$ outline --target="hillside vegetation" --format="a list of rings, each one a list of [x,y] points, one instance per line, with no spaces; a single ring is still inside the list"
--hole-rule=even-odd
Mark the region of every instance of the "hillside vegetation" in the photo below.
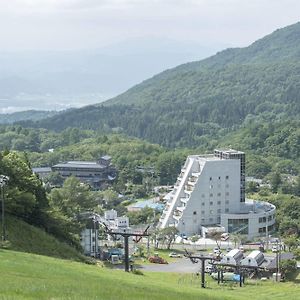
[[[80,127],[86,129],[95,129],[107,132],[121,132],[170,147],[184,146],[197,147],[208,139],[217,139],[230,132],[239,130],[240,126],[247,126],[249,120],[262,126],[267,123],[285,124],[286,119],[298,121],[300,113],[300,65],[299,61],[300,51],[300,23],[296,24],[279,30],[245,48],[228,49],[202,61],[185,64],[159,74],[130,89],[126,92],[105,103],[67,112],[49,119],[34,123],[23,123],[29,126],[44,127],[49,129],[62,130],[68,127]]]
[[[193,278],[189,275],[185,275],[162,273],[146,273],[142,276],[126,273],[120,270],[112,270],[97,266],[90,266],[78,263],[29,254],[0,250],[0,262],[1,278],[0,293],[2,298],[7,299],[97,299],[105,300],[126,299],[150,299],[174,300],[181,299],[201,299],[205,300],[248,299],[250,294],[253,300],[258,300],[270,299],[270,294],[274,300],[285,299],[297,299],[299,292],[299,286],[294,283],[281,283],[277,286],[272,283],[249,283],[243,288],[224,286],[219,286],[208,278],[208,288],[204,290],[200,288],[200,280]]]
[[[6,231],[8,242],[5,246],[6,249],[11,249],[17,251],[32,253],[55,257],[60,258],[73,260],[82,262],[87,261],[87,258],[81,254],[75,249],[64,243],[59,241],[54,237],[48,234],[40,228],[30,225],[22,220],[11,216],[6,216]],[[2,233],[2,227],[0,223],[0,229]]]
[[[59,113],[55,111],[43,111],[31,110],[27,110],[29,111],[16,112],[8,114],[0,114],[0,124],[9,124],[20,121],[25,120],[30,120],[34,121],[51,117]]]

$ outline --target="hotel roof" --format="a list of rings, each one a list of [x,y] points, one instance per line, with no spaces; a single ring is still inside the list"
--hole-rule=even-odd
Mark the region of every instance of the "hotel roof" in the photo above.
[[[82,168],[83,169],[87,168],[100,169],[104,169],[107,167],[103,165],[102,165],[97,162],[93,161],[68,161],[70,162],[60,163],[53,166],[55,168],[74,168],[78,169]]]

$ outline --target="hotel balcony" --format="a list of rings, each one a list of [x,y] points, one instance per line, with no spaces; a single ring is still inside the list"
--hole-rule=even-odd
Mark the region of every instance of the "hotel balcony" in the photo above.
[[[194,181],[188,180],[187,185],[190,186],[194,187],[196,185],[196,181]]]
[[[182,198],[184,197],[180,198],[180,201],[185,204],[188,202],[189,198],[187,197]]]
[[[178,222],[180,220],[182,215],[180,214],[181,215],[177,215],[173,214],[173,219],[177,220]]]
[[[186,207],[184,206],[180,206],[175,209],[181,212],[183,212],[184,211]]]
[[[177,209],[179,208],[175,209],[175,211],[173,213],[173,218],[177,220],[179,220],[180,219],[182,215],[182,211],[180,210]]]

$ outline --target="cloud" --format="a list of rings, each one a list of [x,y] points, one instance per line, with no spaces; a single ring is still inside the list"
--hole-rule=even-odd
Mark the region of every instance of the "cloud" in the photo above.
[[[300,0],[253,0],[249,1],[235,0],[0,0],[0,48],[65,48],[98,47],[130,38],[151,36],[170,39],[200,41],[207,44],[214,43],[225,43],[240,46],[244,46],[276,29],[298,21],[300,17]]]

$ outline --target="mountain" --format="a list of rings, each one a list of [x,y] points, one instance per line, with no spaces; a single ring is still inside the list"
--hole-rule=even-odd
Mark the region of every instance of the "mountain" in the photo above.
[[[41,111],[29,110],[31,111],[14,112],[16,113],[6,114],[0,114],[0,124],[9,124],[20,121],[25,120],[30,120],[34,121],[51,117],[59,113],[55,111]]]
[[[91,106],[65,113],[31,125],[60,130],[69,127],[91,128],[106,131],[119,131],[171,147],[182,146],[197,146],[204,141],[203,137],[211,139],[236,129],[250,122],[282,122],[286,120],[298,120],[300,115],[300,22],[276,31],[245,48],[228,49],[206,59],[181,65],[175,68],[163,72],[135,86],[124,93],[102,104]]]
[[[188,43],[150,38],[123,41],[114,45],[107,46],[103,48],[86,50],[42,51],[0,52],[0,112],[25,110],[31,109],[48,110],[63,109],[73,104],[72,108],[99,102],[115,95],[151,76],[166,69],[191,60],[206,57],[217,51],[221,47],[213,46],[203,46],[193,43]]]

